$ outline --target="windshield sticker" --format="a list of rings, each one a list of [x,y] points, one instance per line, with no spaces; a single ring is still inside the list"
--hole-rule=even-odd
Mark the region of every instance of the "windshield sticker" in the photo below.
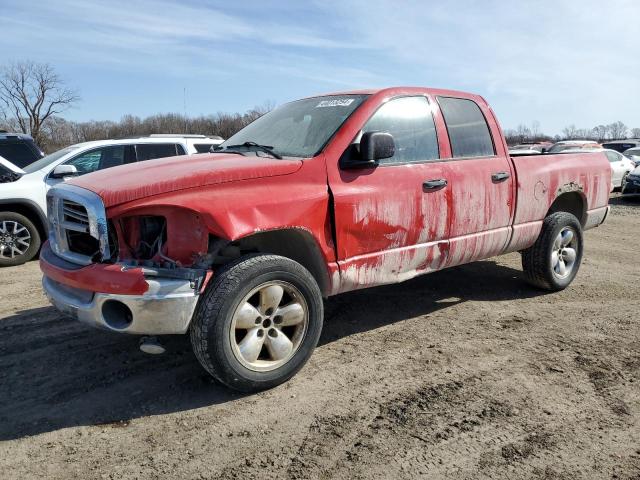
[[[321,101],[317,106],[316,104],[316,108],[328,107],[343,106],[348,106],[353,103],[354,99],[350,98],[352,99],[343,99],[327,100]]]

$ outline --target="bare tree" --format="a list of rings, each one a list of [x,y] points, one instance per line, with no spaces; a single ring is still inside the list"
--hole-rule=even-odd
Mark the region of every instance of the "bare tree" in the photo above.
[[[611,140],[618,140],[626,138],[628,129],[624,123],[620,121],[617,121],[607,126]]]
[[[631,136],[634,138],[640,138],[640,128],[635,128],[631,129]]]
[[[3,110],[7,111],[16,122],[23,133],[29,133],[38,143],[41,139],[42,127],[49,118],[66,110],[79,100],[77,93],[66,86],[62,80],[50,65],[27,61],[14,63],[4,67],[0,72],[0,104]]]
[[[540,123],[538,120],[534,120],[531,124],[531,136],[534,141],[538,140],[541,135]]]
[[[606,138],[607,133],[608,129],[605,125],[598,125],[598,126],[592,128],[592,134],[595,138],[597,140],[600,142],[604,141]]]
[[[566,127],[562,130],[563,135],[565,139],[570,139],[575,138],[577,133],[577,129],[576,126],[572,124]]]

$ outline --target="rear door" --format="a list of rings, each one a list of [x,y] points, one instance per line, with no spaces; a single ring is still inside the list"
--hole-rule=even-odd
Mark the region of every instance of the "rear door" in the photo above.
[[[505,148],[499,128],[488,105],[476,97],[466,98],[439,96],[437,100],[448,134],[451,150],[451,159],[447,161],[451,199],[451,216],[449,254],[446,265],[452,266],[500,254],[506,246],[510,236],[514,201],[514,175],[512,163]]]
[[[447,164],[439,161],[439,148],[432,108],[427,98],[421,95],[394,98],[383,104],[367,121],[360,132],[380,131],[392,134],[395,142],[395,155],[391,158],[380,160],[376,167],[339,170],[339,176],[330,175],[330,186],[334,203],[337,250],[342,282],[342,291],[400,281],[441,268],[447,256],[448,214]],[[360,140],[358,136],[342,158],[356,152]]]

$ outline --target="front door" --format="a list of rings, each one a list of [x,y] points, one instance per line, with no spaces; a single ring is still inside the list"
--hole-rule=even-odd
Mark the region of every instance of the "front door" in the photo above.
[[[391,158],[381,160],[377,167],[357,169],[339,169],[336,175],[330,175],[329,186],[333,196],[338,260],[341,278],[341,291],[402,281],[422,273],[440,269],[447,258],[449,188],[447,184],[448,164],[439,161],[439,148],[431,105],[425,96],[411,96],[391,99],[380,107],[365,124],[361,132],[378,131],[389,132],[395,139],[395,155]],[[359,137],[348,151],[355,151]]]

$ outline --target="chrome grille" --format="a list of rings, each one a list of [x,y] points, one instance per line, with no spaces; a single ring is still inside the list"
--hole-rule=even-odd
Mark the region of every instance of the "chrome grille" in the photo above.
[[[63,222],[62,224],[65,229],[78,232],[89,233],[90,228],[89,221],[89,216],[85,207],[80,204],[64,198],[62,202],[63,208]]]
[[[68,184],[58,184],[47,193],[47,202],[49,225],[49,239],[53,252],[57,255],[71,262],[83,265],[88,265],[94,262],[109,259],[111,255],[106,215],[102,199],[96,194],[88,190]]]

